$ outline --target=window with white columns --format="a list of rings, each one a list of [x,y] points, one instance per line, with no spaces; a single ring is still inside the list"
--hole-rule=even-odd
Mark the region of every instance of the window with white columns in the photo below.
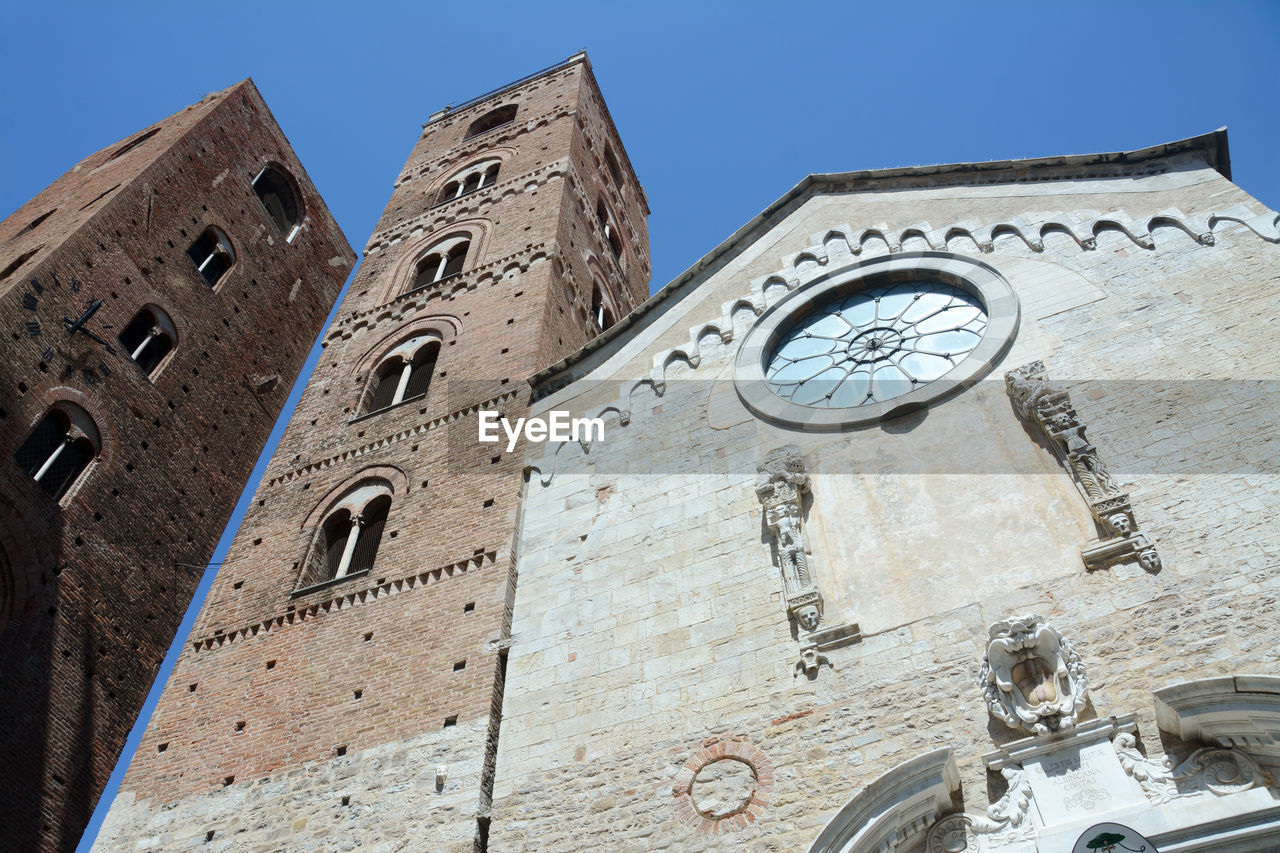
[[[19,448],[15,455],[18,465],[37,483],[40,488],[56,500],[61,499],[80,478],[100,451],[101,444],[99,432],[88,413],[73,403],[60,401],[48,411]]]
[[[444,185],[436,199],[436,204],[443,204],[492,185],[496,182],[500,169],[500,163],[496,161],[484,161],[472,165],[456,174]]]
[[[343,499],[325,518],[316,534],[303,584],[305,586],[364,573],[372,569],[384,531],[392,499],[384,487],[379,485],[367,485],[357,489]]]
[[[152,377],[163,360],[176,347],[177,335],[171,317],[157,306],[149,305],[143,307],[117,337],[124,349],[147,377]]]
[[[453,237],[440,242],[431,248],[423,258],[416,264],[416,274],[411,290],[424,287],[461,273],[465,265],[471,242],[465,237]]]
[[[215,226],[209,226],[186,252],[207,284],[211,287],[215,286],[235,263],[236,255],[230,240],[224,232]]]
[[[434,372],[440,349],[440,339],[427,335],[420,335],[402,343],[386,354],[374,370],[366,395],[367,403],[363,413],[374,413],[399,404],[403,401],[422,397],[427,394]]]
[[[599,279],[593,279],[593,286],[590,316],[599,331],[604,331],[613,325],[616,321],[616,313],[613,308],[611,297],[607,289]]]

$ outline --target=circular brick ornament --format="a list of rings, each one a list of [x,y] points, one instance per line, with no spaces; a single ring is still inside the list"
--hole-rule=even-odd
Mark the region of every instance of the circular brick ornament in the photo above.
[[[740,735],[728,735],[718,738],[710,738],[682,765],[671,786],[677,817],[700,832],[718,834],[744,828],[755,820],[768,804],[773,782],[773,765],[764,752]]]

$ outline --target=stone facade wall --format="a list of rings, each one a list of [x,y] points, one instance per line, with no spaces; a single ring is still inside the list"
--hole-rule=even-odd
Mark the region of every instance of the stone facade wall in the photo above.
[[[478,409],[496,409],[514,420],[526,411],[529,375],[578,348],[596,332],[580,303],[591,298],[587,258],[601,254],[593,199],[582,198],[588,134],[622,154],[584,57],[429,121],[407,162],[324,344],[324,352],[289,424],[152,720],[95,850],[153,849],[212,830],[236,849],[277,849],[277,843],[319,849],[471,850],[486,826],[512,589],[511,550],[521,486],[522,457],[499,444],[477,443]],[[369,477],[390,483],[392,504],[372,572],[306,588],[302,566],[328,503]],[[382,353],[421,331],[440,337],[441,349],[427,395],[374,413],[363,412],[361,402]],[[466,231],[472,245],[460,275],[414,289],[414,266],[438,239]],[[648,264],[642,190],[637,185],[621,188],[635,229],[626,254],[639,259],[616,277],[635,305],[646,293]],[[501,157],[496,184],[440,203],[440,190],[461,168]],[[471,122],[508,103],[519,106],[513,122],[464,139]],[[333,811],[341,790],[365,790],[346,811]],[[339,825],[345,828],[321,841],[312,829]],[[447,781],[436,791],[436,765],[448,765]]]
[[[355,257],[253,84],[247,80],[87,158],[0,225],[0,312],[6,331],[0,344],[4,403],[0,412],[0,485],[7,500],[0,512],[0,564],[13,576],[4,585],[0,669],[3,673],[2,771],[10,790],[0,811],[0,827],[15,850],[72,850],[104,786],[210,556],[318,331]],[[101,452],[61,500],[52,500],[14,460],[16,452],[53,403],[67,400],[88,410],[102,436]],[[178,334],[175,350],[146,377],[115,337],[149,303],[168,313]],[[253,192],[252,181],[267,162],[279,163],[296,179],[306,214],[299,235],[287,243]],[[186,252],[208,224],[224,229],[236,252],[235,263],[211,289]],[[103,302],[86,327],[107,342],[67,334],[62,317],[79,318],[92,298]]]
[[[921,221],[926,232],[962,220],[973,230],[1018,218],[1038,223],[1063,210],[1081,221],[1120,209],[1141,221],[1176,206],[1189,215],[1254,202],[1211,170],[1184,158],[1148,165],[1140,177],[1093,175],[1041,183],[897,187],[812,196],[681,293],[682,298],[537,406],[608,417],[604,441],[532,447],[518,558],[520,566],[491,830],[491,851],[580,850],[583,838],[606,838],[616,850],[806,850],[841,805],[897,764],[940,746],[955,749],[967,812],[978,812],[1002,793],[999,776],[986,774],[980,755],[1017,736],[989,715],[976,681],[991,622],[1033,611],[1047,617],[1082,653],[1092,683],[1091,715],[1138,714],[1141,742],[1150,756],[1182,748],[1155,728],[1151,690],[1179,680],[1277,669],[1277,571],[1274,347],[1265,309],[1280,291],[1280,247],[1240,224],[1221,223],[1207,246],[1171,223],[1152,228],[1150,249],[1114,230],[1100,230],[1094,247],[1050,230],[1037,252],[1015,233],[995,237],[988,253],[964,232],[948,237],[945,249],[992,265],[1018,292],[1023,314],[1014,345],[980,385],[896,421],[826,436],[768,426],[743,408],[732,385],[732,361],[757,312],[821,270],[806,249],[834,269],[855,259],[827,233],[879,225],[890,237]],[[1003,372],[1037,359],[1068,389],[1093,442],[1131,496],[1140,525],[1156,541],[1164,568],[1146,572],[1135,560],[1087,573],[1079,549],[1098,534],[1068,475],[1018,419],[1004,390]],[[756,467],[775,446],[797,443],[814,482],[804,521],[827,624],[855,623],[861,640],[826,651],[815,677],[805,675],[755,489]],[[758,782],[754,799],[724,821],[709,820],[692,809],[688,775],[716,756],[753,764]],[[886,238],[863,240],[860,259],[889,253]],[[903,241],[902,250],[937,248],[920,237]]]

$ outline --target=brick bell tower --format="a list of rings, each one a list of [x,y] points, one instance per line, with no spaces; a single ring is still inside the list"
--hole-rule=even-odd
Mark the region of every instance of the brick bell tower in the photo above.
[[[0,224],[0,575],[0,850],[68,852],[78,843],[258,456],[356,257],[252,81],[247,79],[85,158]]]
[[[239,531],[133,761],[94,850],[134,849],[139,839],[163,836],[169,846],[234,836],[238,850],[277,844],[324,850],[339,842],[413,844],[403,850],[484,850],[516,570],[510,557],[522,479],[520,454],[477,440],[479,409],[496,410],[513,419],[524,414],[529,392],[526,378],[574,351],[645,299],[650,275],[645,198],[614,128],[584,52],[550,68],[429,118],[401,174],[325,343],[325,350]]]

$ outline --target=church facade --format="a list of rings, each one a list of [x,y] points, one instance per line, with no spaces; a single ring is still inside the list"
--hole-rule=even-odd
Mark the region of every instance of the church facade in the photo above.
[[[647,206],[583,54],[432,118],[399,179],[309,385],[146,733],[94,850],[246,849],[911,851],[1104,849],[1142,836],[1162,851],[1264,851],[1280,845],[1280,628],[1272,615],[1277,593],[1274,306],[1280,289],[1278,217],[1231,183],[1225,130],[1133,152],[810,176],[647,301]],[[593,419],[603,432],[518,447],[478,440],[484,417]]]

